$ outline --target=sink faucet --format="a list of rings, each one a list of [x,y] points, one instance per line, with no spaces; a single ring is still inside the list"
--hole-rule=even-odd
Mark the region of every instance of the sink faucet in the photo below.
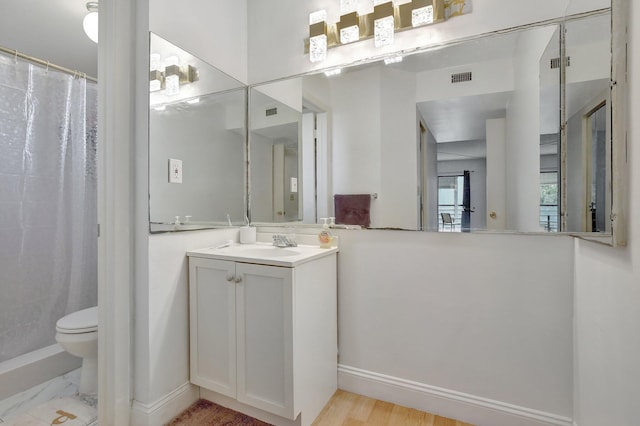
[[[273,246],[282,248],[287,247],[297,247],[297,242],[292,238],[286,235],[278,234],[273,234],[272,239],[273,237]]]

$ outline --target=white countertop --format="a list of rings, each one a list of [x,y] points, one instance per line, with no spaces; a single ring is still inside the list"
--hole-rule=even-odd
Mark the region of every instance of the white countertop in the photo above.
[[[187,251],[187,256],[259,264],[286,267],[294,267],[312,260],[326,256],[337,252],[339,248],[335,247],[327,249],[319,248],[319,246],[303,245],[299,245],[296,247],[290,247],[280,248],[268,243],[244,244],[233,243],[230,246],[222,248],[210,247],[192,250]]]

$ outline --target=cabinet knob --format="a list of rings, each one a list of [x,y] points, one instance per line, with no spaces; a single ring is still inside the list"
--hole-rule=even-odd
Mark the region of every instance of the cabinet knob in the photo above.
[[[234,275],[230,273],[229,272],[226,276],[226,280],[229,282],[233,281],[234,279]]]
[[[242,277],[240,276],[236,276],[235,279],[235,283],[240,283],[242,281]]]

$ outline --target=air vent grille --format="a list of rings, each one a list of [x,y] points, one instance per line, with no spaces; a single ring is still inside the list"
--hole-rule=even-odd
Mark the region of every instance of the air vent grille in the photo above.
[[[267,118],[269,116],[277,115],[277,107],[272,108],[266,109],[266,114]]]
[[[557,58],[552,58],[550,61],[550,68],[553,69],[558,69],[560,66],[560,59],[559,57]],[[568,55],[566,58],[566,66],[569,67],[570,65],[570,58]]]
[[[451,75],[451,83],[458,83],[472,81],[472,72],[463,72],[461,73],[456,73]]]

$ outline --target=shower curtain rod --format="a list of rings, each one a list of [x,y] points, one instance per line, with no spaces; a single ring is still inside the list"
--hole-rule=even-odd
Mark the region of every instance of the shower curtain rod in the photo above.
[[[0,52],[2,52],[15,57],[16,58],[20,58],[28,61],[45,67],[48,69],[52,69],[73,75],[75,77],[80,78],[84,78],[90,81],[97,83],[97,79],[93,77],[88,76],[84,73],[74,70],[69,69],[61,66],[50,63],[50,62],[21,53],[14,49],[10,49],[0,46]]]

